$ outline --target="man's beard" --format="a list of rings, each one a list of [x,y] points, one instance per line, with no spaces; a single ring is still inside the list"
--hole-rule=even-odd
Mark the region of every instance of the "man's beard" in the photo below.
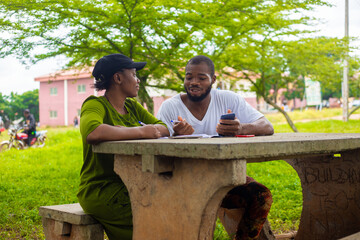
[[[207,88],[205,93],[199,96],[192,96],[186,87],[184,85],[185,90],[187,94],[187,96],[191,101],[195,102],[199,102],[206,98],[209,94],[212,88],[212,84]]]

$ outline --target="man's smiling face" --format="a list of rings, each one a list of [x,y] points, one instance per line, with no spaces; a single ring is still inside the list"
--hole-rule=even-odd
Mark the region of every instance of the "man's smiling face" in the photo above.
[[[198,102],[206,98],[211,91],[212,85],[215,81],[215,76],[211,76],[211,73],[209,67],[204,61],[199,64],[188,64],[185,69],[186,73],[184,83],[184,87],[187,94],[188,98],[192,101]]]

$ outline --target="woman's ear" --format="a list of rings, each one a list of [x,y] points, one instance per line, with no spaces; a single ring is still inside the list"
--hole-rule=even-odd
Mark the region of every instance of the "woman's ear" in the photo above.
[[[121,84],[122,80],[120,74],[119,73],[115,73],[113,76],[113,79],[114,83]]]

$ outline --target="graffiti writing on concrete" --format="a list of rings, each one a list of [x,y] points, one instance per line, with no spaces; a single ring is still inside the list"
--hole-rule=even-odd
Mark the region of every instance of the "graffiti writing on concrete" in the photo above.
[[[298,239],[338,239],[347,235],[360,231],[360,196],[360,151],[357,151],[352,154],[341,154],[340,157],[328,156],[322,156],[294,159],[289,162],[299,174],[303,190],[303,210],[298,235]]]
[[[349,183],[351,184],[360,183],[360,169],[334,167],[336,168],[325,167],[319,168],[321,167],[304,167],[303,170],[304,180],[303,184],[311,184],[315,182],[324,183],[330,183],[328,182],[339,184]]]

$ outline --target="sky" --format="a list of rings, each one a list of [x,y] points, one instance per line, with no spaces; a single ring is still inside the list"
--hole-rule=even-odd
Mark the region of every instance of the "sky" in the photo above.
[[[34,65],[26,66],[21,64],[19,60],[11,56],[0,60],[0,92],[4,95],[9,95],[12,91],[21,94],[27,91],[39,88],[39,83],[34,81],[34,78],[54,72],[61,69],[64,62],[58,59],[56,60],[52,59],[44,60]],[[317,34],[332,37],[343,37],[345,33],[345,0],[329,0],[329,2],[335,5],[333,8],[325,7],[318,7],[313,12],[313,16],[322,19],[324,23],[316,27],[321,31]],[[349,36],[360,38],[360,0],[349,0]],[[360,40],[353,44],[360,45]]]

